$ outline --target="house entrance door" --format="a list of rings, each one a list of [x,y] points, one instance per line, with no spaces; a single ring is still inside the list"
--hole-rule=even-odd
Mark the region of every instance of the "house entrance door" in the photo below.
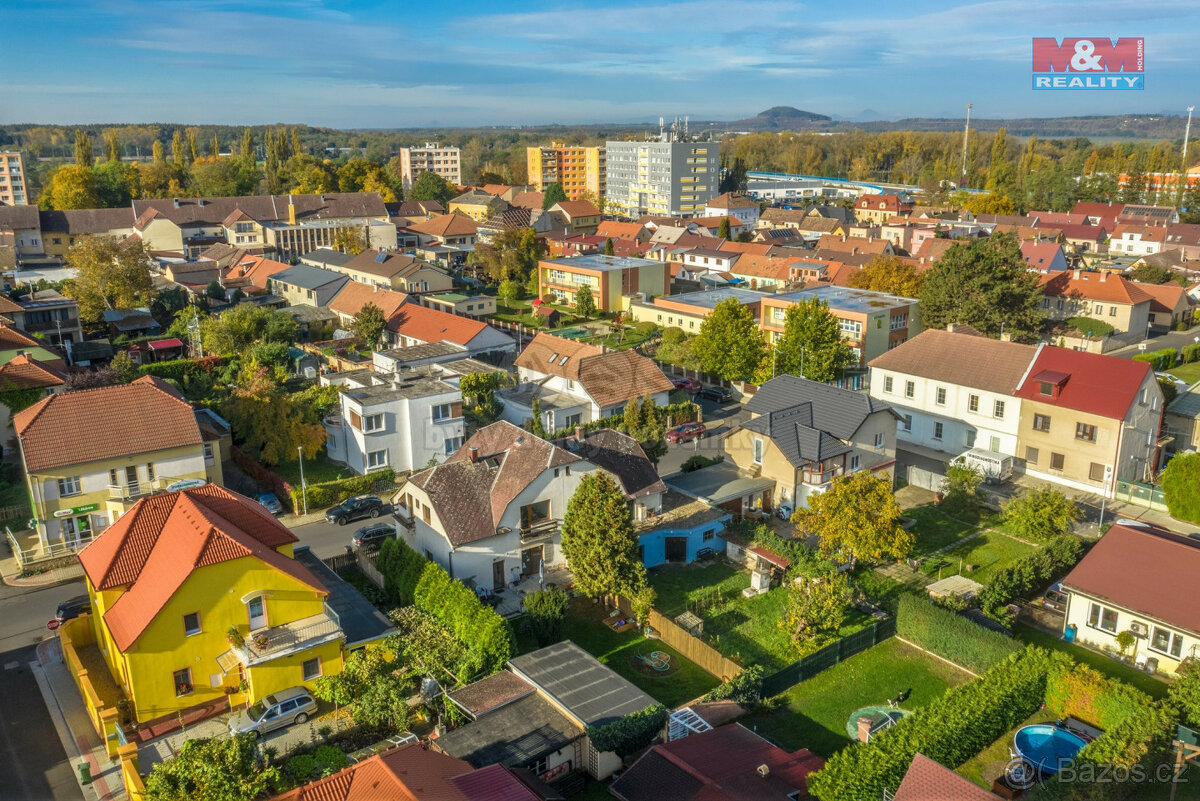
[[[687,555],[687,538],[681,537],[665,537],[665,557],[668,562],[685,562]]]
[[[539,545],[522,551],[522,577],[526,577],[538,574],[539,568],[543,560],[543,546]]]
[[[493,562],[493,591],[499,591],[505,588],[505,574],[504,570],[505,564],[503,560],[498,560]]]

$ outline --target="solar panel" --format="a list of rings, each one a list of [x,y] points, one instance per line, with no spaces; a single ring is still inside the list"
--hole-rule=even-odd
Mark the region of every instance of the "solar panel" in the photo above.
[[[388,254],[383,252],[379,252],[374,259],[375,262],[381,264],[386,262],[388,258]]]

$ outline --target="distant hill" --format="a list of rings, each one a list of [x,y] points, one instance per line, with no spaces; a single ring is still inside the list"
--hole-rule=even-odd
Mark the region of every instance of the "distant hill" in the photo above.
[[[805,129],[813,127],[813,123],[825,123],[833,121],[831,117],[787,106],[776,106],[759,113],[754,117],[728,122],[713,122],[711,126],[731,130],[776,131],[792,129]]]

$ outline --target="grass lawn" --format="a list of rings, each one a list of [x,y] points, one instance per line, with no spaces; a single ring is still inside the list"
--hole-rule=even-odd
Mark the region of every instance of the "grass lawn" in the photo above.
[[[894,614],[898,604],[899,596],[904,593],[914,593],[913,588],[909,585],[895,580],[877,571],[870,566],[860,565],[852,574],[853,581],[858,585],[871,601]]]
[[[1022,624],[1017,624],[1014,630],[1015,637],[1022,642],[1034,644],[1047,649],[1062,651],[1078,662],[1087,665],[1112,678],[1120,680],[1134,686],[1155,698],[1161,698],[1166,695],[1168,684],[1148,674],[1105,655],[1075,644],[1064,642],[1059,636]]]
[[[969,535],[977,526],[950,518],[932,505],[926,505],[907,510],[904,515],[917,521],[913,529],[916,536],[916,541],[912,554],[912,558],[922,558]]]
[[[749,586],[749,575],[726,563],[718,563],[701,567],[687,567],[665,571],[652,576],[651,583],[658,594],[657,609],[671,619],[689,609],[704,619],[704,639],[726,657],[739,658],[746,664],[760,664],[769,672],[785,667],[798,659],[799,655],[787,632],[777,625],[784,615],[788,596],[785,588],[777,588],[750,599],[743,597],[740,591]],[[840,633],[842,637],[859,630],[871,621],[869,617],[855,609],[849,609]]]
[[[1200,380],[1200,360],[1186,364],[1178,365],[1166,371],[1186,382],[1189,386],[1194,384]],[[1200,783],[1200,776],[1196,779]]]
[[[825,758],[851,743],[845,728],[849,716],[863,706],[882,704],[902,690],[911,690],[910,696],[902,708],[914,710],[936,700],[949,688],[971,680],[968,674],[892,638],[795,686],[779,697],[783,704],[771,712],[757,712],[742,718],[743,724],[773,739],[789,750],[805,747]]]
[[[585,598],[572,598],[565,630],[565,638],[571,640],[632,683],[669,708],[673,708],[707,693],[720,683],[717,679],[660,641],[646,639],[637,631],[617,633],[603,623],[607,613],[605,606]],[[669,673],[658,675],[642,667],[637,655],[655,650],[668,652],[673,669]]]
[[[317,457],[311,459],[307,458],[303,461],[304,479],[307,484],[316,484],[354,476],[354,472],[347,467],[335,464],[329,461],[323,450]],[[296,487],[300,486],[301,482],[299,460],[292,460],[275,466],[271,469],[286,481]]]
[[[997,531],[989,531],[935,557],[927,559],[920,569],[932,579],[960,574],[985,585],[998,570],[1033,552],[1035,548]],[[973,571],[968,571],[966,565],[979,566]]]
[[[997,740],[990,746],[957,768],[958,773],[978,785],[990,790],[993,779],[1000,775],[1010,760],[1009,749],[1013,744],[1015,731],[1027,725],[1054,721],[1057,717],[1049,710],[1044,708],[1039,710],[1026,720]]]

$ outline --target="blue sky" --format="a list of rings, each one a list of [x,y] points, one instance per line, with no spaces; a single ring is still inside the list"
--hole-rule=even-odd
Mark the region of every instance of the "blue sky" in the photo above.
[[[1194,43],[1200,31],[1200,3],[1195,0],[998,0],[994,2],[699,0],[594,3],[284,0],[70,0],[2,0],[0,28],[8,32],[0,69],[0,123],[162,122],[250,124],[283,121],[342,127],[398,127],[634,121],[688,114],[694,119],[737,119],[780,104],[853,119],[869,108],[885,118],[959,115],[969,100],[980,118],[1182,111],[1199,94]],[[1146,90],[1138,92],[1033,92],[1030,81],[1032,36],[1143,36],[1146,40]]]

